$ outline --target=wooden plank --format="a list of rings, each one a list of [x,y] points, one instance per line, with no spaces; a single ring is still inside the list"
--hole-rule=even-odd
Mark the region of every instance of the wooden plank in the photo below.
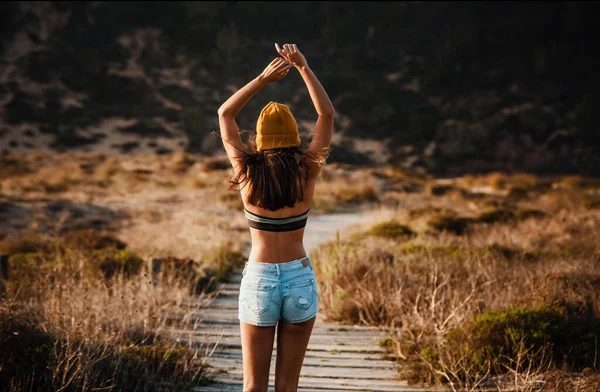
[[[325,377],[313,377],[301,375],[298,388],[299,391],[304,391],[304,388],[311,388],[332,391],[361,391],[384,392],[444,392],[449,390],[443,390],[432,388],[416,387],[407,385],[406,383],[398,380],[340,379]],[[238,374],[232,374],[227,372],[218,374],[213,377],[214,381],[225,384],[230,383],[236,383],[241,386],[242,376]],[[271,387],[274,383],[274,376],[270,374],[269,381]]]
[[[332,366],[331,362],[323,364],[313,363],[310,361],[304,361],[301,371],[301,375],[315,377],[323,377],[371,379],[384,379],[395,380],[397,377],[397,373],[394,368],[385,367],[362,367],[360,362],[356,363],[359,366],[352,366],[346,361],[341,362],[336,366]],[[243,364],[242,360],[237,359],[215,358],[209,358],[206,362],[213,367],[221,369],[233,374],[242,374]],[[272,358],[270,366],[270,374],[275,374],[276,362],[275,358]]]
[[[392,363],[389,361],[383,360],[379,353],[374,354],[370,354],[350,352],[338,352],[316,351],[308,350],[305,355],[305,358],[313,358],[323,360],[337,360],[335,361],[355,360],[369,362],[376,362],[383,361],[386,363]],[[228,357],[242,358],[242,353],[241,349],[224,349],[216,348],[212,354],[216,357]],[[273,357],[277,353],[273,350]]]
[[[372,342],[369,340],[362,340],[358,339],[349,341],[345,339],[334,339],[328,336],[311,336],[307,346],[309,350],[317,347],[326,346],[331,348],[326,351],[343,351],[350,347],[348,350],[355,351],[361,349],[371,352],[386,353],[387,351],[383,348],[378,346],[376,342]],[[179,334],[169,334],[168,336],[179,338],[180,336],[184,336],[187,339],[195,340],[199,342],[212,344],[216,343],[221,344],[241,344],[241,338],[238,336],[221,336],[213,335],[201,336],[185,333],[181,333]],[[274,347],[277,347],[277,341],[274,342]]]
[[[396,372],[396,366],[393,361],[375,360],[377,359],[371,360],[362,358],[358,359],[343,358],[336,356],[329,358],[306,356],[303,362],[303,366],[338,367],[356,368],[365,369],[379,369],[388,370]],[[239,357],[235,356],[219,355],[214,353],[211,357],[203,359],[213,366],[218,367],[225,366],[222,364],[236,363],[241,367],[243,363],[241,354]],[[275,363],[276,359],[276,355],[272,355],[272,363]],[[229,366],[238,366],[236,365],[226,365]]]
[[[309,343],[308,350],[317,351],[340,352],[353,352],[369,354],[382,354],[386,352],[382,347],[373,346],[337,345],[314,343],[316,344]],[[202,341],[196,338],[181,335],[176,337],[180,341],[194,345],[208,345],[212,346],[215,345],[221,348],[237,348],[241,349],[241,343],[239,339],[231,339],[229,340],[223,339],[217,342],[207,341]],[[274,350],[276,349],[277,345],[275,341],[274,346]]]
[[[192,390],[199,392],[238,392],[242,391],[243,386],[241,382],[226,382],[222,383],[218,383],[210,384],[213,386],[206,386],[198,387]],[[307,387],[303,384],[299,390],[301,392],[314,392],[337,391],[348,391],[350,390],[356,392],[379,392],[381,391],[370,388],[364,388],[360,387],[358,388],[348,389],[345,387],[341,387],[324,385],[312,387]],[[273,386],[270,386],[266,392],[276,392]],[[402,390],[394,390],[398,392],[408,391],[404,389]],[[411,392],[415,390],[407,390]],[[433,391],[440,391],[436,390],[430,390]]]
[[[387,337],[390,335],[386,331],[382,331],[358,329],[346,329],[339,331],[327,325],[323,324],[314,327],[311,335],[323,335],[340,338],[345,337],[349,339],[366,339],[373,338],[377,341]],[[235,334],[240,335],[240,328],[238,324],[221,326],[217,325],[199,323],[196,327],[196,331],[201,331],[205,334],[209,331],[213,331],[214,333]]]
[[[389,336],[388,333],[381,331],[363,331],[359,330],[344,332],[333,332],[325,325],[320,325],[313,328],[311,336],[321,336],[339,339],[347,339],[348,341],[361,340],[371,340],[375,342],[378,342],[380,338],[384,338]],[[225,336],[239,336],[241,332],[240,325],[227,325],[223,326],[198,323],[195,329],[191,330],[183,329],[171,329],[170,331],[177,333],[181,332],[192,333],[201,336],[219,334]]]
[[[317,351],[340,352],[376,353],[383,354],[387,353],[387,349],[370,344],[332,344],[326,339],[318,341],[309,341],[308,350]],[[241,347],[241,338],[234,336],[230,336],[214,337],[210,336],[203,339],[196,337],[191,333],[189,334],[183,333],[174,335],[169,334],[169,336],[182,340],[194,343],[214,345],[231,348]],[[274,351],[277,347],[277,342],[274,340]]]
[[[344,334],[355,335],[362,334],[367,335],[371,334],[376,335],[378,334],[383,335],[388,335],[395,331],[391,329],[389,330],[384,329],[380,329],[367,326],[339,325],[333,324],[328,322],[324,322],[314,326],[312,331],[321,331],[326,332],[333,335],[346,335]],[[193,314],[197,316],[197,313]],[[318,321],[319,319],[318,315],[317,317]],[[207,326],[208,329],[211,326]],[[199,326],[202,327],[201,323]],[[239,330],[239,324],[238,327]]]

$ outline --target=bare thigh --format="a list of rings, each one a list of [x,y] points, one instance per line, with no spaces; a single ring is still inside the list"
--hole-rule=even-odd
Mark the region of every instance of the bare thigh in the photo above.
[[[268,391],[269,372],[274,342],[275,330],[275,326],[266,327],[260,326],[256,326],[240,321],[243,365],[243,392],[264,392]]]
[[[280,321],[278,325],[277,339],[276,371],[275,380],[275,392],[293,392],[297,391],[300,373],[307,348],[316,318],[316,316],[308,320],[300,323],[287,323]]]

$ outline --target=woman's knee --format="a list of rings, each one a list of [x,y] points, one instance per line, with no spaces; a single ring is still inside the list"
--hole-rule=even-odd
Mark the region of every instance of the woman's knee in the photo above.
[[[244,392],[267,392],[268,388],[268,382],[266,386],[264,383],[260,384],[252,382],[244,382],[243,391]]]
[[[296,392],[298,388],[298,379],[293,380],[295,379],[282,378],[280,377],[275,379],[275,392]]]

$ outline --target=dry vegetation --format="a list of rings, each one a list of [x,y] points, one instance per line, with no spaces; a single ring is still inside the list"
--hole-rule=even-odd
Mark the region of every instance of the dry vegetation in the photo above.
[[[84,391],[99,390],[139,391],[180,390],[203,384],[206,373],[205,361],[211,348],[206,345],[181,343],[174,337],[180,337],[182,329],[193,329],[189,315],[196,311],[192,305],[209,301],[216,282],[226,279],[232,268],[241,262],[241,255],[219,247],[198,261],[164,258],[162,272],[155,276],[149,273],[144,259],[120,240],[107,233],[81,229],[56,237],[35,234],[6,236],[0,243],[0,253],[10,253],[10,278],[2,286],[5,301],[0,301],[0,345],[3,349],[0,361],[0,389],[10,391],[49,390]],[[169,319],[168,314],[176,311],[185,317],[180,321]]]
[[[320,287],[322,309],[332,320],[390,327],[394,333],[380,344],[389,348],[389,358],[399,361],[401,377],[412,381],[448,384],[456,390],[476,390],[483,386],[502,385],[502,390],[597,391],[598,385],[600,254],[600,181],[580,177],[540,178],[523,174],[508,176],[501,174],[443,180],[391,167],[363,168],[329,163],[324,167],[311,212],[315,214],[381,206],[393,209],[396,213],[368,230],[324,246],[313,255]],[[191,314],[191,296],[210,299],[212,290],[242,262],[250,240],[237,193],[226,191],[230,163],[221,157],[197,157],[187,154],[118,157],[95,153],[52,155],[36,154],[0,157],[0,214],[5,223],[0,229],[0,253],[11,254],[11,277],[2,287],[4,297],[0,304],[0,344],[5,354],[0,362],[0,387],[9,390],[179,390],[202,382],[208,372],[204,362],[208,347],[185,345],[173,337],[191,326],[168,318],[164,314]],[[161,256],[164,265],[159,280],[147,275],[146,259]]]
[[[597,391],[600,387],[600,268],[600,212],[594,206],[599,201],[600,181],[573,177],[545,179],[524,175],[507,176],[495,172],[490,176],[439,181],[428,180],[421,192],[399,194],[397,211],[389,220],[342,241],[338,240],[320,248],[313,257],[320,287],[322,309],[330,319],[346,323],[360,323],[391,328],[392,335],[380,343],[389,348],[389,356],[400,364],[400,377],[411,381],[444,384],[456,390],[478,390],[485,387],[503,390],[558,391]]]
[[[218,282],[226,280],[233,269],[243,261],[242,251],[248,239],[230,237],[236,222],[230,215],[231,206],[218,200],[224,190],[226,167],[220,158],[195,160],[184,154],[161,157],[116,157],[99,154],[58,155],[32,154],[24,156],[3,156],[0,168],[1,187],[0,212],[4,220],[0,236],[0,253],[10,255],[10,277],[0,283],[0,347],[0,389],[10,391],[89,391],[93,390],[136,391],[184,390],[204,383],[210,371],[206,364],[212,346],[181,343],[182,330],[193,329],[191,316],[202,303],[209,303]],[[153,257],[162,258],[162,272],[156,276],[149,275],[146,261]],[[182,316],[181,320],[169,317],[174,314]]]

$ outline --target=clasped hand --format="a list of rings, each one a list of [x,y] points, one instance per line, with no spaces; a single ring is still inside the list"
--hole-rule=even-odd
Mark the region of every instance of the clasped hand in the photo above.
[[[306,66],[306,60],[295,44],[284,44],[282,49],[276,42],[275,47],[277,51],[282,57],[275,58],[263,71],[260,76],[265,84],[275,82],[280,80],[288,74],[289,70],[292,66],[299,68]]]

